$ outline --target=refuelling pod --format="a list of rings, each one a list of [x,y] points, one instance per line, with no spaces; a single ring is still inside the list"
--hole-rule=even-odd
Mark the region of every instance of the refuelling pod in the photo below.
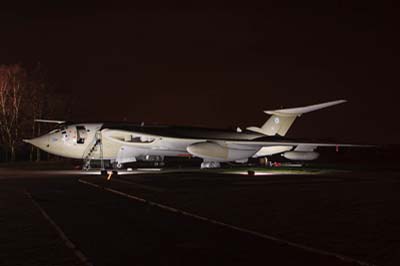
[[[205,161],[224,162],[244,160],[252,156],[256,151],[253,149],[249,150],[237,149],[232,148],[213,142],[202,142],[196,143],[191,145],[187,147],[187,151],[194,156],[199,157],[205,160]]]
[[[287,158],[286,159],[298,161],[309,161],[317,159],[319,157],[319,153],[318,152],[310,151],[291,151],[283,153],[283,157]]]

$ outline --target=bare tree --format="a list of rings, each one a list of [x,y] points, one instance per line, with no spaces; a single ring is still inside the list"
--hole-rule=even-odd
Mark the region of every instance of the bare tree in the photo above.
[[[40,124],[34,123],[35,119],[43,118],[43,116],[46,111],[46,103],[48,103],[47,98],[49,94],[45,73],[40,63],[38,63],[35,68],[30,75],[29,84],[29,90],[28,94],[30,99],[26,106],[29,111],[29,115],[28,122],[31,126],[31,132],[32,136],[36,136],[41,134],[41,129]],[[36,161],[40,161],[40,150],[32,145],[30,155],[30,160],[33,161],[35,150],[36,152]]]
[[[24,95],[26,93],[27,83],[27,75],[25,70],[19,65],[12,65],[8,66],[2,65],[0,68],[0,132],[1,140],[7,152],[7,157],[10,153],[10,159],[14,162],[16,155],[16,146],[20,136],[21,122],[21,106]]]
[[[62,115],[64,120],[70,111],[71,101],[70,97],[52,92],[49,88],[45,71],[39,63],[34,68],[27,70],[18,64],[16,65],[0,65],[0,146],[1,150],[5,151],[6,159],[15,160],[17,148],[27,148],[22,145],[21,137],[29,138],[37,136],[41,134],[41,130],[40,125],[34,122],[35,119],[56,117]],[[31,146],[29,156],[30,160],[40,160],[40,150]]]

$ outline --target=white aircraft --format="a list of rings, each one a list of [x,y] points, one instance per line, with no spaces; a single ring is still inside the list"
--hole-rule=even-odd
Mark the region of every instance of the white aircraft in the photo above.
[[[100,160],[104,170],[104,161],[108,160],[117,168],[121,168],[124,163],[133,162],[140,160],[149,161],[162,161],[165,156],[192,156],[202,158],[201,168],[219,168],[221,162],[240,162],[245,163],[251,157],[264,157],[276,154],[282,154],[286,159],[306,161],[317,159],[319,155],[314,149],[321,146],[331,146],[336,147],[341,146],[352,147],[361,145],[328,143],[317,143],[292,140],[284,137],[296,118],[306,113],[346,102],[345,100],[338,100],[319,104],[302,107],[265,111],[271,117],[260,127],[248,127],[242,131],[238,127],[237,131],[229,130],[185,127],[133,124],[97,123],[84,123],[72,124],[65,121],[51,120],[35,120],[38,122],[55,123],[59,124],[57,128],[42,136],[25,141],[49,153],[64,157],[85,160],[84,169],[90,169],[90,160]]]

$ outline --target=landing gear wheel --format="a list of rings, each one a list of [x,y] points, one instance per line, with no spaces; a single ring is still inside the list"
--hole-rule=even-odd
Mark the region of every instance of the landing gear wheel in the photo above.
[[[115,162],[112,164],[113,169],[121,169],[123,166],[123,164]]]
[[[253,170],[248,170],[248,175],[250,176],[254,176],[255,175],[255,171]]]
[[[219,162],[207,161],[203,161],[205,162],[201,163],[201,169],[217,168],[220,168],[221,167]]]
[[[162,161],[157,161],[155,162],[154,163],[154,167],[161,167],[165,165],[166,164]]]

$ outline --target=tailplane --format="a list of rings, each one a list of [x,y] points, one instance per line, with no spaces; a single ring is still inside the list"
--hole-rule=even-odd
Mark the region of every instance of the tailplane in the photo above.
[[[273,110],[263,111],[271,116],[261,127],[248,127],[247,130],[270,136],[276,135],[285,136],[290,127],[294,123],[295,119],[303,114],[318,110],[346,102],[346,100],[339,100],[318,104],[301,107],[284,109]]]

